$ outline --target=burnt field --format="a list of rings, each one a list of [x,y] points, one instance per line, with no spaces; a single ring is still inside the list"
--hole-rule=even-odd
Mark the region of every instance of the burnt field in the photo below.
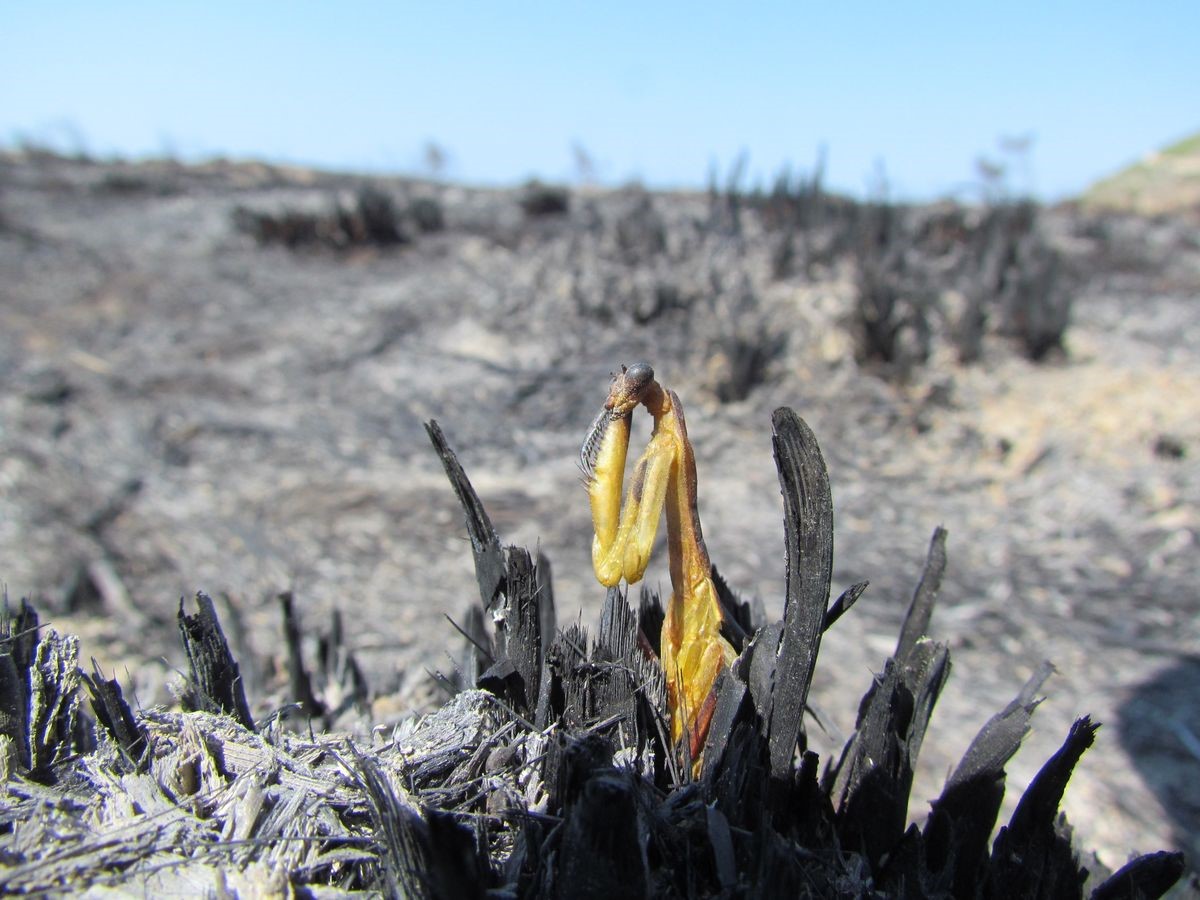
[[[606,594],[590,573],[591,524],[577,466],[579,446],[619,364],[646,360],[685,403],[699,471],[699,506],[712,559],[733,589],[778,619],[784,600],[782,504],[771,448],[771,411],[789,405],[819,438],[833,487],[833,593],[869,579],[867,592],[826,636],[809,698],[826,728],[809,727],[809,744],[828,760],[854,729],[858,699],[893,649],[934,527],[948,529],[948,563],[930,633],[950,645],[954,666],[924,742],[909,814],[919,817],[979,729],[1048,659],[1057,668],[1009,775],[1018,795],[1081,714],[1103,723],[1063,801],[1080,842],[1116,869],[1130,851],[1200,850],[1200,475],[1200,224],[1185,218],[1150,219],[1004,204],[988,209],[855,203],[825,194],[816,179],[786,178],[757,192],[735,183],[697,194],[569,191],[535,184],[506,192],[241,165],[101,164],[44,156],[0,159],[0,572],[12,600],[29,595],[57,631],[70,633],[146,707],[172,701],[166,685],[183,661],[174,636],[180,596],[213,594],[260,718],[289,699],[277,594],[291,590],[302,622],[325,623],[336,608],[370,689],[370,720],[384,726],[444,700],[428,670],[451,670],[462,640],[444,616],[460,617],[479,596],[461,511],[422,426],[435,417],[459,454],[503,541],[540,549],[551,562],[559,625],[596,621]],[[657,553],[646,583],[667,588],[664,554]]]

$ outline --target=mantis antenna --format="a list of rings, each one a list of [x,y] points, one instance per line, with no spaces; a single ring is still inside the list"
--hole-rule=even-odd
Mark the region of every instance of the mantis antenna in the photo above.
[[[685,748],[696,772],[715,705],[714,684],[720,672],[736,658],[735,650],[720,634],[722,617],[697,509],[697,480],[693,450],[688,438],[682,405],[674,391],[661,387],[648,363],[638,363],[614,376],[604,408],[591,427],[581,451],[581,464],[585,472],[594,526],[593,563],[598,581],[607,586],[640,581],[648,564],[663,509],[666,513],[672,595],[666,609],[659,656],[666,677],[672,741],[682,752]],[[622,491],[633,410],[640,404],[652,415],[655,425],[648,445],[636,464],[622,505]]]

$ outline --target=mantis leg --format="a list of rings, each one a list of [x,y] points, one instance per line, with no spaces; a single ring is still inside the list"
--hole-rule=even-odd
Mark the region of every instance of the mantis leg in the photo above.
[[[620,503],[624,463],[629,437],[628,423],[610,428],[602,437],[589,488],[595,531],[593,546],[593,562],[598,581],[611,587],[624,578],[629,584],[640,580],[648,564],[677,455],[675,446],[669,435],[657,432],[636,465],[624,505]]]
[[[635,468],[623,513],[631,519],[630,528],[626,539],[623,563],[624,576],[629,584],[641,580],[648,564],[661,518],[669,482],[676,470],[676,455],[674,443],[666,434],[655,434]]]
[[[686,734],[692,746],[692,758],[698,763],[700,750],[707,734],[708,724],[704,709],[719,672],[733,662],[736,652],[720,634],[720,613],[711,579],[706,575],[688,594],[673,597],[663,629],[660,654],[667,677],[668,692],[671,709],[672,740],[677,744]]]
[[[594,527],[593,556],[594,571],[599,581],[607,587],[615,586],[622,577],[623,557],[614,550],[625,545],[621,532],[621,492],[628,446],[631,417],[627,415],[614,419],[603,411],[597,419],[585,444],[583,459],[584,470],[589,473],[588,491]]]

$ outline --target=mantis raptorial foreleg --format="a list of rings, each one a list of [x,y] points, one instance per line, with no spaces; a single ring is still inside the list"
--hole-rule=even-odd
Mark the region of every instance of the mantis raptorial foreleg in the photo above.
[[[711,694],[717,676],[737,655],[720,633],[721,614],[696,507],[696,479],[694,459],[678,397],[658,384],[649,365],[638,364],[615,376],[605,406],[584,443],[582,461],[586,473],[594,526],[593,561],[597,579],[607,586],[640,580],[648,563],[662,511],[666,508],[672,594],[665,616],[659,653],[666,676],[672,739],[678,745],[685,739],[690,756],[697,764],[712,713]],[[622,506],[621,498],[632,410],[641,403],[654,417],[654,430],[649,444],[636,465]]]
[[[598,466],[589,486],[596,532],[593,542],[593,563],[598,579],[607,586],[614,586],[623,578],[631,584],[640,580],[649,562],[675,460],[674,448],[667,434],[656,434],[636,465],[623,507],[620,502],[624,466],[607,471]],[[618,428],[603,437],[601,455],[606,447],[621,443],[628,446],[628,427],[622,432]],[[620,511],[614,528],[612,522],[614,505]],[[618,455],[614,445],[613,458]]]

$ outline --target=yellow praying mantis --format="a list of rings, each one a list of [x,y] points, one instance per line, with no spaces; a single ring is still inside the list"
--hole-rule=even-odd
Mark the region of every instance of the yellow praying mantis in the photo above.
[[[678,395],[657,383],[652,367],[641,362],[614,375],[607,401],[582,446],[581,461],[585,472],[594,526],[593,563],[596,576],[603,585],[613,587],[623,578],[631,585],[642,578],[649,561],[663,508],[666,512],[672,595],[665,612],[659,655],[666,678],[672,743],[689,757],[697,769],[715,705],[713,686],[720,672],[736,659],[736,651],[720,634],[722,616],[697,510],[695,461]],[[621,495],[633,411],[640,403],[655,420],[650,442],[635,466],[623,507]]]

